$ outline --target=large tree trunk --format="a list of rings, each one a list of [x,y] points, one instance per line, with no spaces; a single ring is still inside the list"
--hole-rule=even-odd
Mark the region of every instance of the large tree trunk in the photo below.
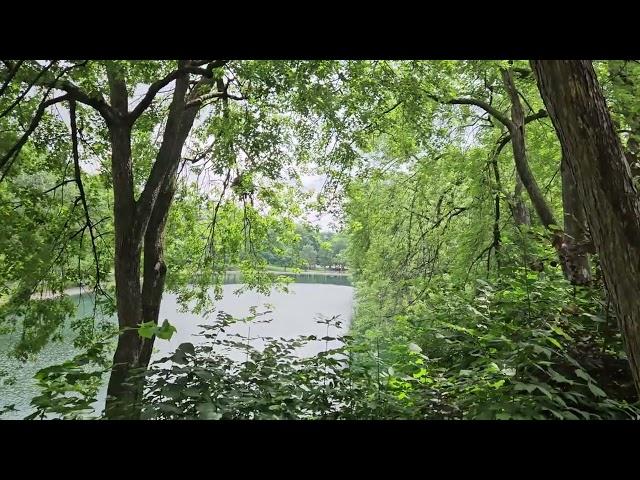
[[[113,362],[114,364],[108,387],[108,393],[107,406],[107,414],[110,418],[117,414],[117,404],[114,408],[114,401],[122,406],[134,403],[136,395],[134,390],[125,387],[130,368],[137,367],[140,350],[140,337],[136,330],[142,319],[142,295],[140,282],[141,238],[136,234],[135,223],[135,203],[133,199],[133,187],[131,183],[131,164],[130,133],[126,127],[113,127],[112,132],[112,165],[114,185],[115,262],[116,302],[120,334]]]
[[[131,154],[131,137],[132,125],[125,120],[128,113],[128,95],[125,82],[118,72],[108,71],[112,106],[120,116],[110,124],[112,155],[112,175],[114,191],[115,261],[116,302],[120,332],[113,362],[113,366],[108,387],[105,414],[109,419],[137,418],[139,411],[138,407],[144,384],[143,380],[132,375],[140,367],[141,354],[144,343],[137,330],[140,324],[144,322],[142,288],[140,283],[143,236],[151,215],[153,202],[145,209],[135,200],[133,184],[133,170]],[[152,170],[152,174],[159,175],[157,161]]]
[[[158,322],[167,269],[164,259],[164,234],[170,208],[176,188],[176,177],[183,146],[195,120],[198,109],[197,105],[187,106],[188,77],[177,78],[161,146],[152,170],[138,201],[134,201],[132,192],[129,210],[115,208],[117,245],[121,236],[123,246],[119,251],[116,246],[116,285],[119,323],[121,331],[114,359],[114,367],[109,383],[106,413],[108,418],[139,418],[145,379],[141,374],[149,366],[155,338],[145,339],[138,335],[137,328],[141,322]],[[112,140],[114,162],[121,170],[127,163],[124,156],[115,157],[119,151]],[[143,283],[140,287],[140,269],[142,246],[144,247]],[[116,197],[126,189],[124,185],[116,186],[114,168],[114,187]],[[132,181],[129,140],[129,154],[128,171],[122,175]],[[118,219],[126,225],[118,236]]]
[[[532,61],[531,65],[536,75],[540,91],[565,153],[568,167],[576,181],[579,195],[585,208],[592,237],[600,259],[608,290],[616,310],[636,388],[640,391],[640,296],[637,291],[640,278],[640,205],[623,149],[617,134],[591,62],[586,60],[551,61]]]
[[[180,163],[182,149],[195,120],[198,108],[194,106],[186,107],[186,101],[182,93],[183,101],[175,109],[180,112],[180,121],[169,129],[169,123],[165,135],[170,135],[173,140],[171,144],[172,148],[158,154],[168,156],[167,161],[171,166],[163,182],[153,207],[145,233],[144,240],[144,263],[142,297],[143,305],[143,315],[146,322],[152,321],[158,323],[161,301],[164,289],[167,268],[164,258],[164,236],[170,208],[175,194],[177,183],[177,170]],[[148,367],[151,356],[155,337],[143,340],[139,362],[140,366]]]
[[[573,285],[585,285],[591,283],[591,273],[587,247],[590,243],[584,209],[579,197],[576,184],[564,154],[561,161],[562,196],[563,200],[564,226],[564,240],[561,248],[566,261],[562,263],[565,276]]]
[[[158,323],[161,302],[164,289],[167,268],[164,258],[164,234],[170,206],[174,197],[176,186],[176,174],[174,170],[163,188],[157,200],[145,234],[144,245],[144,274],[142,295],[143,303],[143,314],[145,321]],[[155,337],[144,339],[139,363],[147,367],[150,361]]]

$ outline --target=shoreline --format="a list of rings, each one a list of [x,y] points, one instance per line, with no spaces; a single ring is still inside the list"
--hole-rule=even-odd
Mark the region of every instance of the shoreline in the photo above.
[[[316,275],[339,276],[349,276],[352,274],[349,272],[332,271],[312,270],[308,270],[297,272],[286,271],[276,270],[268,270],[268,269],[264,271],[267,273],[286,275]],[[231,270],[226,272],[226,274],[239,274],[242,273],[238,270]]]
[[[65,289],[61,292],[55,292],[48,291],[36,293],[31,296],[31,300],[42,300],[55,298],[63,294],[72,296],[91,293],[94,291],[89,287],[83,287],[77,286]],[[298,272],[268,270],[265,272],[274,274],[295,276],[300,275],[305,275],[318,276],[322,275],[326,276],[345,277],[351,276],[349,272],[328,271],[310,270]],[[225,272],[225,275],[230,274],[238,275],[242,273],[238,270],[232,270]]]

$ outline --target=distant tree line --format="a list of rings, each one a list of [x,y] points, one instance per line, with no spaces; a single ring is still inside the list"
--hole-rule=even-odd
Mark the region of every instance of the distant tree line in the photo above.
[[[319,230],[318,228],[308,224],[298,224],[295,229],[297,234],[297,239],[291,243],[279,241],[275,238],[271,248],[260,254],[270,265],[286,268],[320,269],[342,271],[346,269],[346,258],[347,238],[346,234]]]

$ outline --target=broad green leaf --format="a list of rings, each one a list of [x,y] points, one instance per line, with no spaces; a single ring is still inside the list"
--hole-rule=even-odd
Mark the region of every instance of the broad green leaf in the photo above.
[[[588,382],[588,386],[591,392],[595,395],[602,398],[607,397],[606,393],[601,389],[597,386],[591,382]]]

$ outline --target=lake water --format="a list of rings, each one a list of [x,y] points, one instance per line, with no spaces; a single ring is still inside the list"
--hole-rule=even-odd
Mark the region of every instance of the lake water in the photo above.
[[[233,294],[241,285],[234,283],[228,283],[223,286],[223,297],[216,305],[218,310],[240,318],[249,316],[251,306],[257,307],[259,312],[268,309],[273,312],[261,318],[272,320],[268,323],[256,323],[246,324],[236,324],[227,330],[227,335],[236,333],[253,338],[263,336],[290,338],[300,335],[315,335],[320,338],[327,334],[326,325],[316,323],[318,319],[337,316],[343,323],[339,333],[333,327],[329,334],[345,333],[348,328],[353,309],[353,291],[348,277],[328,274],[296,275],[296,283],[289,285],[289,293],[273,291],[269,296],[250,291],[239,295]],[[73,334],[68,328],[62,341],[50,343],[39,353],[37,359],[24,363],[9,357],[7,353],[18,340],[20,331],[0,336],[0,369],[16,380],[10,385],[3,384],[6,377],[0,377],[0,408],[13,403],[18,411],[5,413],[0,419],[14,419],[23,418],[31,412],[30,400],[39,393],[33,377],[39,369],[69,360],[79,352],[72,346]],[[169,341],[156,339],[152,361],[174,351],[181,343],[188,342],[196,344],[204,341],[200,325],[212,322],[216,318],[208,320],[188,312],[181,312],[173,294],[164,294],[159,319],[167,318],[178,330]],[[80,315],[92,310],[93,302],[91,295],[77,295],[78,309]],[[311,355],[325,348],[324,341],[308,344],[298,355]],[[97,411],[102,411],[106,394],[106,377],[105,384],[100,394]],[[226,282],[238,282],[238,277],[231,274],[227,278]],[[253,340],[251,345],[260,347],[260,340]]]

